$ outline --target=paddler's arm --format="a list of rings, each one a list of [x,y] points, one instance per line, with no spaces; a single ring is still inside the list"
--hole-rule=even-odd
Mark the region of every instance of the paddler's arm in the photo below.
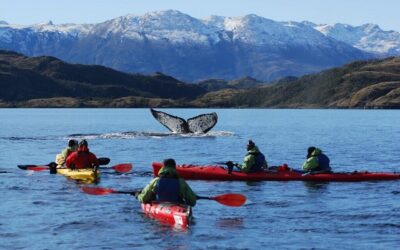
[[[98,159],[96,155],[90,152],[89,154],[90,160],[93,166],[94,166],[98,167],[100,164]]]
[[[255,157],[252,155],[246,155],[244,159],[243,164],[241,165],[238,164],[238,167],[241,168],[241,172],[246,173],[247,173],[251,170],[251,166],[255,164]]]
[[[184,179],[180,178],[180,196],[184,199],[186,204],[190,206],[195,206],[197,200],[196,195]]]
[[[56,156],[56,162],[58,165],[62,165],[65,164],[67,158],[72,152],[76,151],[76,148],[68,147],[64,149],[63,149],[61,153]]]
[[[61,152],[60,162],[63,161],[61,164],[58,165],[60,165],[64,164],[69,154],[68,155],[69,150],[70,149],[66,148]]]
[[[71,168],[76,157],[76,152],[72,153],[67,157],[65,164],[67,168]]]
[[[156,177],[158,178],[154,178],[141,192],[137,197],[138,200],[142,203],[149,203],[155,200],[155,194],[156,194],[155,190],[157,182],[157,180],[160,178]]]
[[[57,154],[55,160],[56,164],[61,166],[61,165],[65,164],[66,158],[61,154]]]

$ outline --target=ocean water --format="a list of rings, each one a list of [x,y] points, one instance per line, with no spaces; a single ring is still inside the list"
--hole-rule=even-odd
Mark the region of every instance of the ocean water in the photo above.
[[[17,164],[46,164],[54,160],[56,154],[62,150],[69,138],[88,139],[90,150],[100,157],[110,157],[112,165],[128,162],[134,165],[133,173],[122,175],[104,173],[98,185],[119,190],[131,190],[143,187],[151,180],[151,162],[173,157],[178,164],[189,163],[207,164],[227,160],[240,161],[246,153],[246,141],[251,138],[265,154],[270,165],[277,165],[285,163],[294,168],[300,167],[305,158],[307,147],[313,145],[321,148],[331,159],[332,166],[335,171],[351,171],[358,170],[400,172],[400,111],[392,110],[296,110],[274,109],[166,109],[162,110],[187,119],[202,113],[217,112],[220,121],[207,135],[181,135],[171,134],[151,116],[149,109],[0,109],[0,249],[260,249],[400,249],[400,181],[346,183],[272,182],[242,182],[188,181],[193,190],[200,196],[211,196],[233,192],[247,195],[246,205],[237,208],[227,207],[213,201],[199,200],[193,211],[195,220],[188,229],[184,230],[161,224],[143,215],[138,202],[130,195],[89,196],[80,190],[80,185],[59,175],[51,175],[47,172],[35,172],[19,170]]]

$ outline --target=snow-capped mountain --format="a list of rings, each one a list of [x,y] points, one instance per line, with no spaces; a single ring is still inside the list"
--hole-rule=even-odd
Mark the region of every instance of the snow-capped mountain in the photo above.
[[[185,80],[192,81],[213,78],[236,79],[245,76],[267,81],[284,76],[296,76],[343,64],[355,60],[368,58],[372,56],[369,52],[375,52],[358,45],[355,38],[341,39],[333,35],[321,26],[306,22],[278,22],[255,15],[249,15],[242,17],[232,17],[212,16],[202,20],[194,18],[178,11],[171,10],[148,13],[142,16],[128,15],[96,24],[68,24],[56,25],[51,22],[27,26],[10,24],[0,21],[0,49],[14,50],[30,56],[43,55],[51,55],[70,62],[89,64],[98,64],[129,72],[149,74],[158,71]],[[348,32],[342,37],[350,37],[352,32]]]
[[[349,44],[357,48],[367,52],[385,55],[400,55],[400,33],[395,31],[383,31],[378,25],[372,24],[366,24],[359,26],[354,26],[343,24],[338,23],[333,25],[315,25],[314,28],[327,36],[335,39]]]
[[[148,13],[142,16],[129,15],[120,17],[97,25],[95,27],[92,31],[95,34],[106,38],[110,36],[118,36],[125,39],[138,40],[149,39],[155,41],[167,41],[178,44],[188,42],[190,43],[207,44],[209,40],[217,40],[217,35],[213,27],[209,27],[199,20],[177,11],[166,11],[164,12],[154,12]]]
[[[324,39],[321,33],[308,26],[301,23],[293,22],[276,22],[272,20],[260,17],[252,14],[242,17],[232,18],[228,17],[212,16],[209,18],[204,20],[204,22],[213,27],[215,27],[221,30],[229,32],[232,34],[232,39],[238,41],[261,46],[268,45],[272,46],[288,44],[307,45],[325,45],[330,42],[329,39]]]

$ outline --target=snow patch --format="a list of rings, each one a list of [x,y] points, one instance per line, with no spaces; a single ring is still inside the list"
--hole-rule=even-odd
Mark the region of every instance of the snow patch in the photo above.
[[[344,42],[353,46],[359,49],[372,53],[387,55],[400,55],[400,33],[395,31],[383,31],[378,25],[372,24],[366,24],[359,26],[353,26],[346,24],[342,24],[338,23],[333,25],[318,25],[314,27],[317,30],[328,37],[331,37],[337,40]]]

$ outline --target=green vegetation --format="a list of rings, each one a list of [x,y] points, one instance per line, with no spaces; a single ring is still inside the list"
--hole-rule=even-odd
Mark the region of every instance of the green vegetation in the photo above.
[[[385,59],[355,62],[336,68],[326,70],[316,74],[307,75],[299,78],[287,77],[273,83],[263,84],[252,78],[245,78],[233,81],[215,80],[209,80],[194,84],[187,84],[171,77],[158,73],[151,76],[124,73],[100,66],[91,66],[76,64],[69,64],[52,57],[35,57],[31,58],[11,52],[0,51],[0,107],[198,107],[283,108],[400,108],[400,58],[393,57]]]
[[[238,91],[230,91],[230,94],[226,93],[218,93],[213,96],[219,99],[212,102],[220,104],[219,106],[242,107],[309,108],[400,108],[400,58],[391,58],[385,59],[351,63],[345,66],[324,71],[317,74],[307,75],[300,78],[286,79],[270,85]],[[210,98],[211,92],[205,95]]]

